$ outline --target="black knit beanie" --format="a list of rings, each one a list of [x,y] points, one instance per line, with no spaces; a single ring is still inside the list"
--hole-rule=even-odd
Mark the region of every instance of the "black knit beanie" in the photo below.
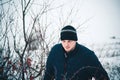
[[[78,40],[77,35],[76,29],[72,26],[70,25],[66,25],[68,26],[63,27],[60,34],[60,39],[63,40],[72,40],[77,41]]]

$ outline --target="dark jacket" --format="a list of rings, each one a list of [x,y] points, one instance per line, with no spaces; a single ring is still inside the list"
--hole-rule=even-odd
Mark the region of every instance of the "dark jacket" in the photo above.
[[[53,79],[58,80],[87,80],[93,76],[97,78],[97,80],[104,80],[103,78],[107,78],[105,80],[109,80],[107,73],[102,66],[98,59],[94,53],[94,52],[83,46],[77,43],[76,42],[76,46],[74,50],[66,54],[62,46],[62,44],[58,44],[54,46],[51,50],[47,60],[45,73],[44,80],[55,80]]]

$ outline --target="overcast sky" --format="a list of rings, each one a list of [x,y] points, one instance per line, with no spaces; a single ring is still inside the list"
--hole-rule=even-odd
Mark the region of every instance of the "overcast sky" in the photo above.
[[[52,2],[51,7],[57,9],[49,11],[47,18],[50,23],[52,24],[49,30],[51,31],[52,30],[50,29],[55,30],[55,28],[58,28],[59,24],[60,24],[60,27],[62,23],[63,26],[65,21],[66,23],[65,25],[69,24],[69,23],[75,27],[77,27],[79,25],[84,24],[80,27],[83,27],[82,29],[80,28],[79,28],[78,32],[79,42],[87,43],[104,42],[104,41],[106,42],[110,37],[115,36],[120,38],[120,4],[120,0],[51,0]],[[69,17],[70,10],[73,8],[72,14]],[[38,7],[33,9],[35,10],[35,12],[39,11]],[[46,3],[50,3],[50,1],[45,0]],[[42,3],[39,1],[35,2],[38,3]],[[68,21],[66,21],[66,20],[68,16]],[[61,23],[60,23],[60,19],[61,19]],[[62,7],[58,7],[61,6],[62,4]],[[43,1],[44,3],[44,0]]]
[[[81,23],[85,21],[87,19],[91,17],[92,17],[89,21],[84,24],[85,28],[84,32],[80,33],[79,32],[78,30],[79,41],[87,42],[91,43],[89,42],[100,42],[107,41],[111,36],[115,36],[120,38],[120,30],[119,32],[120,28],[120,0],[67,0],[63,2],[67,3],[67,10],[70,7],[75,6],[75,8],[79,8],[79,14],[78,12],[79,16],[78,14],[79,17],[75,20],[76,22],[72,24],[75,26],[77,25],[74,25],[80,23],[81,20]]]
[[[65,22],[67,17],[68,17],[70,10],[70,9],[74,8],[74,9],[71,16],[69,16],[68,20],[72,20],[71,26],[72,24],[75,28],[76,27],[80,24],[80,25],[83,24],[82,27],[84,28],[79,28],[78,32],[79,42],[92,43],[96,42],[100,42],[107,41],[111,36],[115,36],[120,38],[120,5],[120,0],[50,0],[54,3],[51,4],[52,8],[55,8],[61,5],[63,5],[63,6],[58,8],[54,10],[49,11],[50,13],[46,14],[50,16],[47,16],[51,24],[52,28],[48,29],[51,31],[51,29],[54,30],[54,29],[59,27],[56,27],[60,24],[60,26]],[[40,10],[38,6],[35,8],[32,9],[35,10],[35,13],[39,12]],[[42,4],[40,0],[35,0],[35,4]],[[43,2],[49,3],[50,1],[49,2],[46,0],[45,1],[43,0]],[[30,17],[28,14],[28,21],[30,20],[29,17]],[[70,23],[70,21],[68,21],[66,25]],[[85,22],[85,21],[89,19],[89,21]],[[60,22],[60,18],[61,19],[61,23]],[[83,31],[83,32],[80,31],[84,30]],[[28,23],[27,25],[29,25]]]
[[[120,5],[120,0],[86,0],[86,5],[87,3],[91,5],[88,6],[91,6],[92,11],[95,12],[95,17],[90,21],[88,26],[90,26],[88,29],[88,30],[91,37],[92,35],[93,41],[95,37],[96,41],[104,41],[108,40],[105,38],[108,38],[112,36],[115,36],[120,37],[120,30],[119,32],[120,28],[120,14],[119,16],[120,12],[120,7],[119,3]],[[93,1],[95,2],[92,2]]]

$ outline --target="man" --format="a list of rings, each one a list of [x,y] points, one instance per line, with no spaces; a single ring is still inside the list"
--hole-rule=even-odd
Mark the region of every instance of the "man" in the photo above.
[[[44,78],[44,80],[75,80],[92,80],[94,78],[96,80],[109,80],[109,78],[106,71],[105,70],[102,66],[98,59],[94,53],[94,52],[83,46],[78,43],[77,40],[78,40],[77,35],[76,29],[72,26],[70,25],[68,25],[63,28],[62,29],[60,35],[61,42],[60,44],[56,44],[51,50],[49,55],[47,59],[46,68]]]

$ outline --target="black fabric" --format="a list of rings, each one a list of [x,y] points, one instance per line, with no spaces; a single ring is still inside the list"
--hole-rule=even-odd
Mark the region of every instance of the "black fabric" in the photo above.
[[[72,40],[77,41],[78,40],[77,35],[76,29],[72,26],[68,25],[63,28],[62,29],[60,35],[60,39],[63,40]]]
[[[76,42],[76,46],[74,50],[70,52],[65,55],[66,54],[62,46],[62,44],[58,44],[54,46],[51,50],[47,60],[47,63],[45,73],[44,80],[52,80],[53,77],[56,80],[89,80],[87,79],[92,78],[92,76],[96,77],[96,80],[109,80],[109,78],[106,71],[105,70],[102,66],[98,59],[94,53],[94,52],[83,46],[77,43]]]

